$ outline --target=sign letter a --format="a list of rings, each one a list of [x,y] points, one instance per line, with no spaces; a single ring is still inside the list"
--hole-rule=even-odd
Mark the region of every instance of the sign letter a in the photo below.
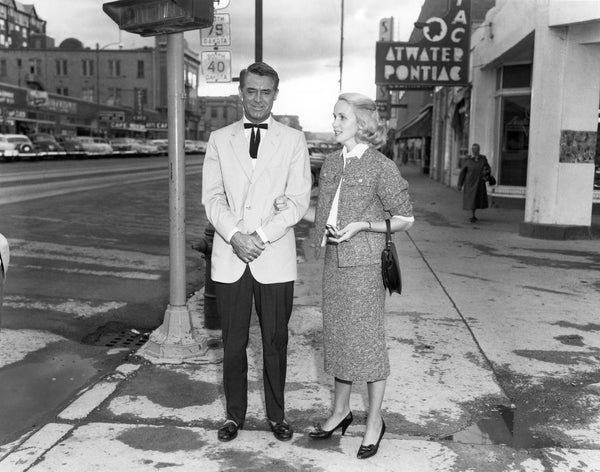
[[[459,10],[457,14],[454,18],[451,24],[461,23],[465,25],[467,24],[466,14],[465,10]]]
[[[395,61],[396,59],[392,46],[388,50],[388,51],[385,58],[388,61]]]

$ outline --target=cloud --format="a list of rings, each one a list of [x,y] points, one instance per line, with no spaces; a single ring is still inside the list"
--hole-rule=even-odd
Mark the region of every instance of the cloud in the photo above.
[[[263,59],[277,69],[281,77],[281,93],[275,108],[277,114],[298,114],[305,129],[318,131],[330,129],[331,108],[339,90],[341,0],[263,0]],[[354,90],[373,96],[375,92],[374,75],[375,43],[378,39],[380,19],[393,16],[399,32],[396,39],[407,40],[419,13],[423,0],[379,0],[375,2],[365,2],[361,0],[345,0],[344,27],[343,90]],[[120,31],[102,9],[103,0],[26,0],[33,2],[40,17],[47,20],[47,32],[59,43],[70,36],[80,40],[88,47],[101,46],[121,40],[126,49],[154,44],[154,37],[146,38]],[[229,7],[219,13],[229,13],[231,21],[231,47],[221,49],[232,51],[232,75],[237,76],[242,68],[254,61],[254,4],[253,0],[231,0]],[[204,84],[200,88],[200,95],[224,95],[237,94],[237,83],[225,84]],[[185,38],[192,49],[200,53],[200,31],[185,32]]]

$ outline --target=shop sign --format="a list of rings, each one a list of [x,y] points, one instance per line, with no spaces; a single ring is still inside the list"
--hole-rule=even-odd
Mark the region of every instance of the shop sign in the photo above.
[[[110,125],[111,128],[124,129],[134,131],[146,132],[146,126],[143,124],[136,123],[116,122],[111,122]]]
[[[27,105],[34,107],[47,107],[49,99],[48,92],[44,91],[36,90],[27,90]]]
[[[121,111],[117,111],[99,110],[98,113],[98,119],[103,122],[112,122],[114,121],[119,122],[123,122],[125,119],[125,113]]]
[[[166,122],[146,122],[145,126],[146,126],[147,129],[160,129],[164,130],[168,129],[168,123]]]
[[[14,104],[15,102],[15,96],[13,92],[8,91],[4,90],[0,90],[0,103],[5,104]]]
[[[428,88],[439,86],[450,86],[467,85],[469,78],[470,18],[470,0],[449,0],[450,7],[445,15],[431,17],[425,21],[415,23],[415,27],[423,29],[423,39],[417,42],[400,42],[380,41],[376,43],[376,74],[375,81],[377,85],[386,85],[395,89]]]
[[[77,105],[75,102],[49,97],[47,107],[45,108],[58,112],[76,114],[77,112]]]
[[[24,110],[20,110],[16,109],[14,110],[9,110],[7,111],[7,115],[8,117],[17,119],[22,118],[27,118],[27,112]]]

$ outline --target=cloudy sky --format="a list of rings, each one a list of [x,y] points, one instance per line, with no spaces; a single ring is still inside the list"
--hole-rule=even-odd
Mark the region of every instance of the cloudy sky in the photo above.
[[[279,97],[274,106],[274,113],[299,115],[301,124],[307,131],[330,131],[332,109],[339,91],[341,0],[263,0],[263,60],[276,68],[281,78]],[[374,71],[375,43],[378,39],[380,18],[395,17],[395,40],[407,41],[424,0],[344,0],[344,45],[342,91],[358,91],[375,98]],[[120,40],[124,48],[152,45],[154,40],[120,31],[102,10],[103,0],[23,0],[23,3],[34,3],[39,16],[47,21],[47,33],[56,40],[57,45],[66,38],[74,37],[82,41],[85,46],[94,48],[97,42],[101,47]],[[231,46],[221,48],[232,52],[232,76],[237,76],[240,69],[254,61],[254,0],[230,0],[230,5],[219,13],[230,13],[231,27]],[[213,84],[201,83],[199,95],[228,95],[237,93],[237,84]],[[185,32],[185,37],[193,51],[201,52],[199,31]]]

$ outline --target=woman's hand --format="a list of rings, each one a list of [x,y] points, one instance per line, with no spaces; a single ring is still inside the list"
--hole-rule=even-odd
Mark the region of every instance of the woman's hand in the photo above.
[[[336,231],[336,237],[330,237],[329,240],[336,243],[340,243],[351,239],[357,234],[362,231],[368,229],[368,223],[362,222],[352,222],[345,227],[341,229]]]
[[[287,209],[288,207],[288,199],[285,195],[281,195],[274,200],[274,205],[273,203],[275,214],[277,214]]]

